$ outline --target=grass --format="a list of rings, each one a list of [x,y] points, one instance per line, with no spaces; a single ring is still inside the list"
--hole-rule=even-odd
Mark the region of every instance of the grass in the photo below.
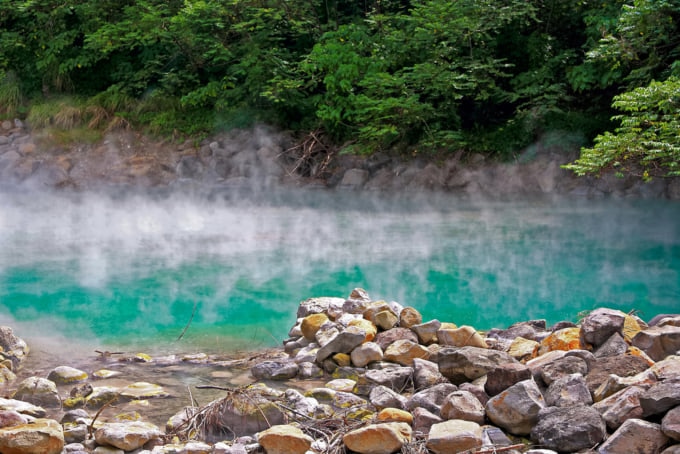
[[[19,81],[15,73],[11,71],[4,73],[0,72],[0,114],[10,116],[15,116],[18,112],[23,102],[23,97]]]

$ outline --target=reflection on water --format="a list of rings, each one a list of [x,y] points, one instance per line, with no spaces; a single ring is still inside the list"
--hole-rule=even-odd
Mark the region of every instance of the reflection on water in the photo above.
[[[281,192],[253,200],[240,194],[191,195],[178,192],[152,195],[50,194],[0,193],[0,323],[12,325],[23,338],[46,336],[76,340],[89,351],[106,344],[159,352],[198,348],[212,352],[271,346],[282,340],[293,323],[298,302],[310,296],[347,296],[354,286],[366,288],[372,297],[394,300],[418,308],[426,319],[435,318],[485,329],[531,318],[545,318],[550,323],[563,319],[575,320],[579,311],[605,305],[626,311],[638,310],[644,319],[662,312],[676,312],[680,291],[680,204],[664,201],[583,200],[562,199],[482,202],[464,201],[441,195],[381,198],[374,195]]]

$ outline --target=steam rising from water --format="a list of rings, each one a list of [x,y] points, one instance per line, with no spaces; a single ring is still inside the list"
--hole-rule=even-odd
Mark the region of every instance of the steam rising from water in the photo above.
[[[282,191],[255,198],[235,193],[194,194],[171,191],[160,194],[100,194],[0,193],[0,321],[34,334],[49,334],[88,339],[93,343],[164,343],[176,338],[196,311],[185,341],[220,348],[259,347],[284,339],[300,300],[313,296],[346,296],[354,286],[365,287],[374,298],[390,298],[419,309],[426,317],[489,328],[528,318],[573,319],[578,311],[604,304],[624,310],[641,309],[644,317],[676,310],[680,289],[680,208],[669,202],[578,201],[560,200],[471,203],[445,196],[383,197],[344,193]]]

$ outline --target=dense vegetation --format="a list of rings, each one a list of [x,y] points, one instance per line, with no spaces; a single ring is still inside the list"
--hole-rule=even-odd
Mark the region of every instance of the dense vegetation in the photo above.
[[[631,173],[646,177],[680,174],[680,0],[366,0],[362,3],[337,0],[288,1],[284,0],[6,0],[0,2],[0,116],[25,115],[34,126],[106,130],[124,127],[145,128],[154,133],[195,136],[260,121],[300,132],[322,130],[328,138],[348,151],[368,154],[382,149],[409,153],[475,151],[509,157],[547,132],[561,129],[581,138],[582,156],[569,167],[580,175],[614,167],[622,174]]]

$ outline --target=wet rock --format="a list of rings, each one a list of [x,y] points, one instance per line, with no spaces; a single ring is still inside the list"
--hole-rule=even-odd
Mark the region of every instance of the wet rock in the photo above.
[[[670,355],[675,355],[680,349],[680,327],[669,325],[664,326],[654,326],[640,332],[632,339],[632,345],[639,348],[655,361],[660,361]]]
[[[660,452],[664,445],[668,442],[668,438],[663,434],[660,425],[639,419],[628,419],[597,449],[598,454],[617,454],[640,453],[655,453]]]
[[[672,380],[658,383],[652,386],[647,390],[642,393],[639,397],[640,405],[643,411],[643,416],[646,417],[663,413],[680,404],[680,380]]]
[[[410,328],[415,325],[418,325],[422,323],[422,316],[420,312],[416,309],[412,307],[406,307],[399,313],[399,326],[405,328]]]
[[[532,377],[531,371],[527,366],[520,363],[509,363],[507,364],[502,364],[488,372],[484,389],[489,396],[494,396],[498,394],[516,383],[528,379]]]
[[[97,429],[94,434],[96,442],[101,445],[110,445],[128,452],[142,447],[144,444],[153,439],[160,438],[162,434],[158,427],[151,423],[138,421],[120,423],[106,423]]]
[[[428,345],[436,341],[437,339],[436,335],[442,324],[439,320],[434,319],[427,322],[411,326],[411,330],[414,332],[417,337],[416,341],[419,341],[421,344]]]
[[[373,406],[380,410],[387,408],[405,409],[407,404],[408,399],[395,391],[385,386],[380,385],[375,387],[370,391],[369,400]]]
[[[599,358],[600,357],[608,357],[621,355],[627,352],[628,348],[628,344],[620,334],[615,333],[608,339],[595,351],[594,356]]]
[[[519,382],[497,395],[489,399],[485,407],[487,416],[494,424],[516,435],[528,435],[538,419],[539,411],[545,407],[545,401],[538,387],[534,381],[532,379]]]
[[[29,377],[21,382],[12,397],[16,399],[31,403],[40,406],[50,408],[61,406],[61,400],[55,383],[46,379],[38,377]]]
[[[438,361],[440,372],[454,384],[458,384],[476,379],[486,374],[502,364],[517,362],[514,358],[506,353],[477,347],[465,347],[459,348],[445,347],[440,350],[438,356]]]
[[[410,329],[400,327],[396,327],[386,331],[379,332],[376,336],[374,340],[381,348],[384,352],[388,346],[394,342],[398,340],[409,340],[417,344],[418,340],[417,335]]]
[[[458,389],[455,385],[448,383],[442,383],[415,393],[407,400],[406,409],[413,410],[420,407],[425,409],[436,415],[440,415],[440,408],[447,396]]]
[[[421,390],[435,385],[440,383],[447,382],[447,380],[440,372],[437,363],[427,360],[419,358],[414,358],[413,363],[414,375],[413,373],[414,388],[417,390]]]
[[[310,436],[305,434],[299,428],[288,425],[277,425],[263,431],[258,434],[258,442],[265,450],[267,454],[303,454],[309,450],[312,444],[313,440]]]
[[[47,379],[57,384],[69,384],[76,383],[84,381],[88,379],[88,374],[84,371],[67,366],[59,366],[49,372]]]
[[[362,454],[389,454],[400,451],[405,444],[411,442],[412,429],[408,424],[400,422],[373,424],[349,432],[343,436],[343,441],[345,445],[349,450]]]
[[[621,333],[623,329],[626,314],[620,311],[606,308],[598,308],[589,313],[583,320],[581,324],[581,329],[584,340],[595,347],[598,347],[605,343],[612,335]]]
[[[384,351],[384,358],[385,360],[394,362],[403,366],[412,366],[414,359],[418,358],[423,359],[429,359],[430,353],[426,347],[407,339],[401,339],[390,344]]]
[[[477,397],[468,391],[459,390],[453,392],[446,396],[441,406],[440,415],[443,419],[448,420],[456,419],[475,422],[481,425],[484,424],[485,416],[485,411],[484,407]]]
[[[365,374],[366,379],[370,382],[387,387],[398,392],[403,391],[412,380],[413,373],[413,369],[409,367],[389,367],[384,369],[375,369],[367,370]]]
[[[257,364],[251,368],[251,373],[256,380],[287,380],[296,377],[299,371],[299,366],[295,362],[289,361],[264,361]]]
[[[0,451],[4,454],[60,454],[64,446],[64,440],[62,428],[58,422],[51,419],[36,419],[30,423],[0,429]]]
[[[615,430],[623,424],[627,419],[636,418],[642,418],[643,411],[640,405],[639,397],[646,390],[638,386],[631,386],[625,388],[598,402],[593,404],[593,408],[597,410],[602,416],[609,429]]]
[[[427,449],[437,454],[444,454],[474,450],[482,445],[482,430],[480,425],[473,422],[461,420],[450,420],[435,424],[431,427],[426,445]]]
[[[124,387],[119,390],[119,395],[121,399],[134,400],[169,397],[169,394],[159,385],[146,382],[135,382]]]
[[[662,430],[665,435],[676,441],[680,441],[680,406],[677,406],[666,413],[662,420]]]
[[[541,410],[538,415],[538,422],[531,431],[531,438],[543,447],[560,451],[573,452],[593,447],[603,441],[606,435],[606,426],[599,413],[590,407],[584,406],[571,406],[569,407],[548,407]]]
[[[592,398],[585,381],[584,377],[580,374],[571,374],[562,377],[552,382],[544,394],[545,401],[548,406],[564,407],[578,405],[592,405]]]

